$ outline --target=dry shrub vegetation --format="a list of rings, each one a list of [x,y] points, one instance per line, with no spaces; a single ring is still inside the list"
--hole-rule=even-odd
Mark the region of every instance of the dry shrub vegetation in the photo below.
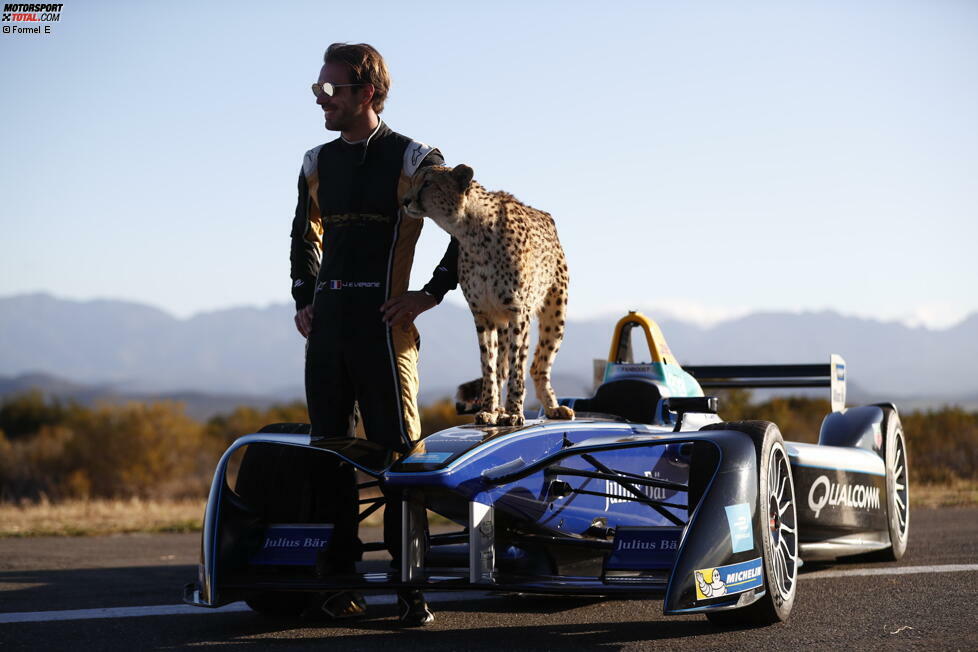
[[[97,535],[136,532],[192,532],[200,529],[205,500],[200,498],[149,500],[134,497],[127,499],[103,499],[89,500],[71,499],[55,502],[44,499],[36,502],[0,503],[0,537]]]
[[[9,397],[0,404],[0,536],[147,531],[181,531],[198,528],[204,500],[217,459],[230,442],[271,422],[306,422],[306,407],[300,402],[278,405],[262,410],[243,406],[202,423],[189,418],[180,403],[136,403],[89,408],[48,399],[38,392]],[[978,413],[948,407],[938,410],[901,414],[907,437],[916,504],[957,504],[978,502]],[[734,390],[721,394],[721,414],[728,420],[763,418],[778,423],[787,440],[817,442],[819,424],[830,408],[827,400],[797,397],[777,398],[754,404],[748,391]],[[422,428],[425,435],[471,419],[456,416],[452,402],[445,400],[422,408]]]
[[[940,409],[899,413],[906,436],[912,483],[918,485],[931,485],[978,486],[978,412],[970,412],[957,407],[947,406]],[[781,397],[758,403],[751,402],[749,392],[742,390],[731,390],[720,394],[720,412],[726,420],[763,419],[777,423],[786,440],[816,443],[822,419],[830,410],[829,400],[800,397]]]

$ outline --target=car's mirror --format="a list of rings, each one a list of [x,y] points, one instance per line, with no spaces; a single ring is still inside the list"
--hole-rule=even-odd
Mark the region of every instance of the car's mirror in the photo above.
[[[718,398],[714,396],[705,396],[701,397],[670,397],[665,399],[665,409],[679,413],[705,413],[716,414],[718,411]]]
[[[718,410],[718,398],[714,396],[705,396],[701,397],[671,397],[663,399],[663,407],[665,411],[672,411],[677,413],[677,421],[674,430],[676,433],[681,429],[684,415],[688,413],[703,413],[716,414]]]

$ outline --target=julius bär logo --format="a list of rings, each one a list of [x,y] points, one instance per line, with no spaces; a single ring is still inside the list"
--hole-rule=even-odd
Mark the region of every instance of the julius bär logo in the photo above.
[[[14,25],[3,25],[3,34],[51,34],[51,25],[32,25],[38,23],[59,22],[63,4],[21,4],[5,3],[2,14],[2,22],[18,23]]]

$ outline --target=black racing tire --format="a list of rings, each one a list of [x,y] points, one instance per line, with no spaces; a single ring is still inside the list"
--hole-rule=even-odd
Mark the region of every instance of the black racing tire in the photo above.
[[[336,478],[338,461],[333,456],[320,454],[305,447],[265,442],[256,442],[245,446],[233,490],[254,513],[267,523],[333,523],[337,500]],[[269,434],[308,434],[310,426],[306,423],[277,423],[267,425],[258,432]],[[351,504],[357,505],[355,492]]]
[[[266,617],[280,619],[299,617],[306,609],[309,604],[311,594],[303,592],[271,591],[267,591],[256,594],[244,601],[254,611]]]
[[[238,470],[234,491],[253,507],[261,506],[262,513],[267,513],[267,505],[277,502],[273,495],[283,492],[283,486],[295,490],[293,486],[296,482],[294,470],[298,462],[295,452],[289,447],[263,443],[246,445]],[[256,432],[270,434],[309,434],[311,425],[306,423],[284,422],[265,425]]]
[[[909,490],[909,468],[905,436],[899,416],[895,408],[890,405],[880,405],[884,413],[883,423],[884,435],[884,453],[886,477],[886,502],[888,525],[891,546],[879,552],[879,558],[890,561],[900,560],[905,553],[909,537],[909,519],[910,515]]]
[[[757,514],[762,535],[762,552],[765,594],[747,607],[705,613],[711,624],[725,627],[767,625],[784,621],[789,617],[795,599],[798,579],[798,521],[790,462],[780,430],[774,423],[763,421],[740,421],[707,425],[701,430],[736,430],[748,435],[754,440],[758,456],[758,497]]]
[[[275,619],[292,619],[300,617],[308,608],[313,594],[302,592],[276,591],[265,591],[248,597],[245,602],[252,610],[265,617]],[[282,422],[265,425],[260,429],[258,433],[287,434],[310,434],[311,427],[309,423],[289,422]],[[282,457],[290,455],[289,449],[272,449]],[[274,496],[276,491],[265,486],[263,492]],[[265,471],[269,465],[263,463],[261,471]],[[269,483],[276,487],[278,483]],[[275,466],[274,461],[271,466]]]

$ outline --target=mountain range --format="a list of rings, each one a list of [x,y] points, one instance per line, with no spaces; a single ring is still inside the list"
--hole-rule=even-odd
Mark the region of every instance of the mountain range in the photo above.
[[[57,298],[45,293],[0,298],[0,377],[0,389],[34,385],[55,394],[99,393],[120,396],[222,396],[228,401],[261,402],[301,398],[304,341],[294,328],[292,304],[221,309],[180,319],[150,305],[116,300],[75,301]],[[846,360],[853,400],[902,400],[918,407],[954,403],[969,406],[978,404],[978,312],[949,329],[936,330],[837,314],[830,311],[795,313],[755,313],[704,327],[649,309],[642,312],[658,320],[676,357],[684,364],[721,364],[827,362],[831,353],[840,353]],[[422,338],[420,370],[423,402],[453,394],[455,386],[479,375],[478,351],[472,319],[466,309],[447,302],[417,319]],[[607,357],[613,325],[631,306],[624,306],[620,315],[568,321],[565,339],[554,368],[554,385],[559,395],[590,395],[594,359]]]

